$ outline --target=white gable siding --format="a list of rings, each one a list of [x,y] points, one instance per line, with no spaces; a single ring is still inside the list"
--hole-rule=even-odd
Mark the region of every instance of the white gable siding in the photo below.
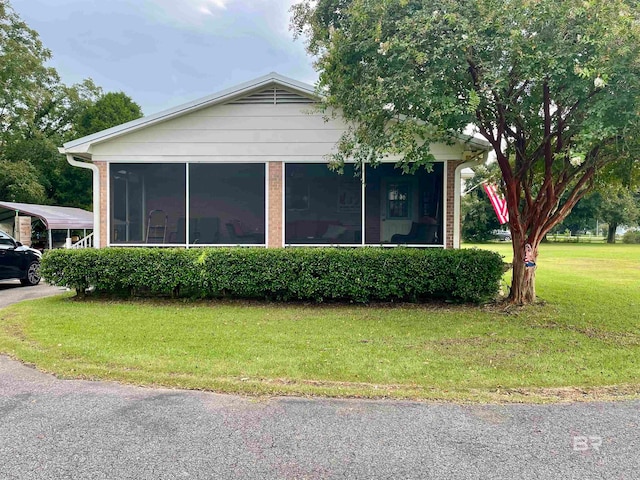
[[[224,104],[206,108],[118,137],[93,145],[91,149],[93,161],[128,162],[197,161],[212,162],[256,162],[275,161],[318,162],[325,161],[325,156],[333,151],[336,143],[345,129],[345,123],[339,119],[325,120],[320,112],[312,112],[312,105],[286,104],[269,105],[261,104]],[[432,151],[438,160],[461,159],[462,146],[457,144],[453,146],[443,145],[432,145]]]

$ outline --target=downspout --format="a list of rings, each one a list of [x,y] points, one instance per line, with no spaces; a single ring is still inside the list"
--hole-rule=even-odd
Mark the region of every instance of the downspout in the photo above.
[[[98,168],[95,164],[78,161],[74,159],[73,155],[66,153],[67,162],[72,166],[87,169],[93,171],[93,234],[94,232],[93,241],[93,248],[100,248],[100,200],[100,173]],[[64,148],[60,148],[59,152],[65,154]]]
[[[481,154],[483,164],[487,161],[489,152],[481,152],[474,156],[471,160],[457,166],[454,173],[454,213],[453,236],[453,248],[460,248],[460,219],[461,211],[460,213],[461,199],[461,170],[465,168],[476,166],[478,165],[478,158]]]

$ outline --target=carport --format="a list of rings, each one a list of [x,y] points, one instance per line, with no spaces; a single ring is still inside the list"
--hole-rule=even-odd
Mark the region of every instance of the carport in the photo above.
[[[93,213],[79,208],[8,202],[0,202],[0,229],[7,229],[19,241],[26,245],[31,245],[32,227],[41,223],[46,233],[46,241],[44,246],[50,249],[54,248],[54,232],[65,233],[65,239],[71,238],[72,231],[81,231],[84,239],[87,235],[87,230],[93,230]],[[9,229],[8,225],[12,225],[13,229]]]

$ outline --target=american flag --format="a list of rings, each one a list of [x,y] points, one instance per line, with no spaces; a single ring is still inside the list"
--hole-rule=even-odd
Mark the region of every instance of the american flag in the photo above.
[[[489,198],[498,218],[499,223],[502,224],[508,223],[509,219],[506,200],[498,191],[496,185],[492,184],[484,183],[483,187]]]

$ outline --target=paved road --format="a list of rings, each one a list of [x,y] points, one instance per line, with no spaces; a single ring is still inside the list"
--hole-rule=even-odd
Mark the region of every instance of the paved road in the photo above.
[[[0,280],[0,308],[25,300],[38,298],[55,295],[64,291],[65,289],[58,287],[51,286],[43,282],[35,286],[21,286],[21,285],[19,280]]]
[[[62,381],[0,356],[0,479],[9,479],[440,479],[638,479],[640,475],[639,430],[640,402],[573,404],[550,406],[463,406],[406,402],[278,398],[262,400],[198,392],[146,389],[105,382]]]

